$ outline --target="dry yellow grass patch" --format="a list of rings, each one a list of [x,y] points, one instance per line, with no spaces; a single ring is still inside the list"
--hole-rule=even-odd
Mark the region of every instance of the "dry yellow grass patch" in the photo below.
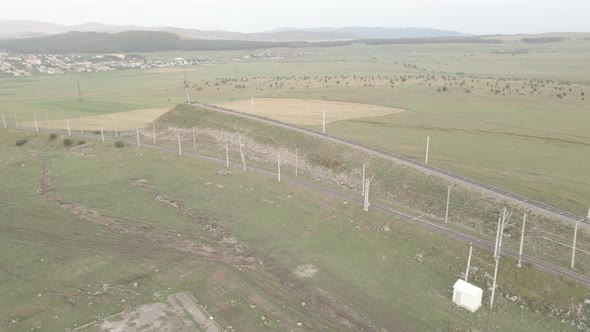
[[[302,125],[322,125],[322,112],[326,110],[326,123],[355,118],[377,117],[395,113],[403,112],[406,110],[395,108],[365,104],[334,101],[313,100],[278,98],[254,98],[254,114],[278,120],[283,122]],[[252,113],[251,99],[218,104],[219,106],[245,113]]]
[[[104,130],[115,130],[115,125],[118,130],[130,130],[143,127],[156,119],[163,114],[169,111],[169,108],[154,108],[152,109],[146,109],[121,112],[104,114],[95,116],[79,117],[70,118],[68,119],[71,130],[99,130],[102,124]],[[52,129],[67,129],[67,123],[65,118],[58,120],[49,120],[49,127]],[[39,128],[47,129],[47,121],[44,119],[37,119]],[[30,127],[34,127],[34,122],[23,122],[22,126]]]

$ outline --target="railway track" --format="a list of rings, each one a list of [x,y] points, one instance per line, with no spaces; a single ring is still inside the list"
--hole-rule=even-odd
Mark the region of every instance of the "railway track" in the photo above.
[[[371,203],[371,208],[381,213],[436,232],[466,243],[471,243],[477,247],[493,252],[495,244],[487,240],[482,239],[421,218],[413,216],[384,205]],[[571,281],[590,288],[590,277],[584,275],[575,271],[567,269],[528,255],[523,254],[522,261],[536,267],[537,269],[561,276]],[[281,178],[283,182],[286,182],[301,188],[311,190],[321,194],[361,205],[363,204],[362,200],[358,197],[330,188],[317,184],[308,182],[301,179],[283,175]],[[217,164],[221,166],[225,166],[227,161],[187,151],[183,155],[183,156],[201,160]],[[179,151],[175,148],[144,143],[140,147],[168,153],[176,154]],[[246,171],[270,178],[275,178],[276,174],[272,172],[265,170],[248,166]],[[508,248],[504,248],[501,255],[514,259],[518,259],[519,254],[515,250]],[[105,141],[111,141],[122,140],[131,145],[137,145],[136,141],[119,136],[118,138],[109,137],[105,137]],[[96,135],[92,135],[77,133],[72,133],[72,136],[81,138],[96,139]],[[40,130],[44,132],[56,133],[67,135],[67,131],[53,130]],[[235,169],[241,169],[243,165],[232,162],[229,165]],[[21,128],[21,130],[33,130]]]
[[[338,143],[347,145],[366,152],[372,153],[386,159],[396,161],[430,173],[450,179],[464,184],[468,184],[486,192],[492,193],[501,198],[518,203],[536,211],[563,219],[569,222],[575,222],[579,221],[590,226],[590,219],[567,211],[556,208],[551,206],[510,192],[457,174],[432,166],[410,158],[365,145],[342,138],[322,133],[306,128],[251,114],[242,113],[237,111],[207,104],[193,102],[192,105],[211,110],[257,120],[262,122],[287,128],[319,137]]]

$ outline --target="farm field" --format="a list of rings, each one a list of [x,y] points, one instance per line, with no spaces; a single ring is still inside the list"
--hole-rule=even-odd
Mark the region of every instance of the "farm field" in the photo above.
[[[564,42],[549,44],[528,44],[510,40],[498,45],[414,45],[360,46],[302,49],[304,55],[294,60],[224,63],[169,69],[137,70],[0,80],[0,100],[6,121],[13,121],[15,111],[20,121],[30,122],[34,116],[42,120],[46,115],[55,120],[154,108],[170,108],[186,99],[183,87],[185,77],[193,100],[209,103],[229,103],[268,98],[279,98],[358,103],[403,109],[407,112],[368,118],[343,119],[329,124],[327,132],[423,161],[426,136],[431,136],[430,162],[435,165],[581,215],[586,215],[590,198],[590,179],[587,167],[590,163],[590,138],[587,132],[589,102],[585,95],[588,91],[590,42],[575,38]],[[222,57],[232,52],[162,52],[149,57],[194,56]],[[77,81],[80,81],[83,101],[78,103]],[[316,124],[307,125],[321,131],[321,117]]]
[[[0,326],[7,331],[36,329],[59,330],[80,326],[98,319],[160,301],[181,291],[190,291],[225,330],[249,330],[266,328],[272,330],[357,330],[361,328],[418,331],[490,329],[497,330],[544,330],[569,331],[575,328],[545,314],[546,307],[564,309],[581,303],[589,295],[587,290],[527,267],[517,270],[511,260],[502,260],[499,280],[513,280],[501,286],[494,310],[482,310],[473,315],[450,304],[451,286],[465,266],[466,245],[373,212],[363,213],[360,207],[235,169],[229,173],[219,172],[219,166],[188,158],[128,146],[120,148],[93,138],[78,146],[63,148],[63,135],[52,140],[49,135],[18,131],[1,131],[0,136],[0,174],[5,183],[0,192],[2,211],[10,211],[12,218],[1,218],[0,291],[6,295],[0,305]],[[482,261],[474,264],[474,282],[485,284],[491,254],[476,249],[475,253]],[[165,125],[183,125],[186,114],[179,114]],[[504,296],[516,294],[524,302],[514,303]],[[27,138],[25,145],[16,148],[14,141]],[[208,149],[208,141],[200,141],[199,149]],[[197,116],[193,121],[208,121]]]
[[[379,117],[391,114],[404,112],[405,110],[367,104],[362,104],[345,102],[281,98],[258,98],[254,100],[245,100],[219,104],[219,106],[245,113],[252,114],[278,120],[287,123],[302,125],[317,125],[318,119],[322,122],[323,112],[326,114],[325,123],[331,123],[344,120],[359,118]]]

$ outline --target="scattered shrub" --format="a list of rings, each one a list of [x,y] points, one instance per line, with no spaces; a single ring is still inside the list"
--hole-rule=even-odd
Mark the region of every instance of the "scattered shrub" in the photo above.
[[[120,141],[117,141],[114,143],[115,147],[120,148],[124,147],[125,146],[125,142],[118,140]]]
[[[21,146],[27,143],[28,140],[26,139],[19,139],[21,140],[17,140],[15,144],[17,146]]]
[[[64,147],[68,147],[72,145],[74,143],[72,139],[68,138],[65,138],[63,141],[63,143]]]
[[[51,133],[49,136],[50,140],[52,140],[56,139],[58,135],[55,133]]]
[[[98,134],[96,135],[101,134],[101,131],[99,130],[95,130],[91,132],[94,134]]]
[[[77,143],[77,145],[81,145],[86,144],[86,141],[84,140],[79,140]]]

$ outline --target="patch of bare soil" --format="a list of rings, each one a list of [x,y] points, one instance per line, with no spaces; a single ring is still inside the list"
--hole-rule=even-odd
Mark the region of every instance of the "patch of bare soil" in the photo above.
[[[184,292],[169,295],[166,301],[144,305],[132,311],[126,311],[107,318],[99,324],[92,324],[101,332],[178,332],[200,331],[209,332],[221,332],[222,330],[209,315],[205,309],[197,303],[196,299],[190,293]]]
[[[310,278],[314,276],[318,271],[317,267],[314,267],[316,266],[309,264],[305,264],[307,265],[302,265],[297,267],[294,272],[296,275],[302,278]]]

